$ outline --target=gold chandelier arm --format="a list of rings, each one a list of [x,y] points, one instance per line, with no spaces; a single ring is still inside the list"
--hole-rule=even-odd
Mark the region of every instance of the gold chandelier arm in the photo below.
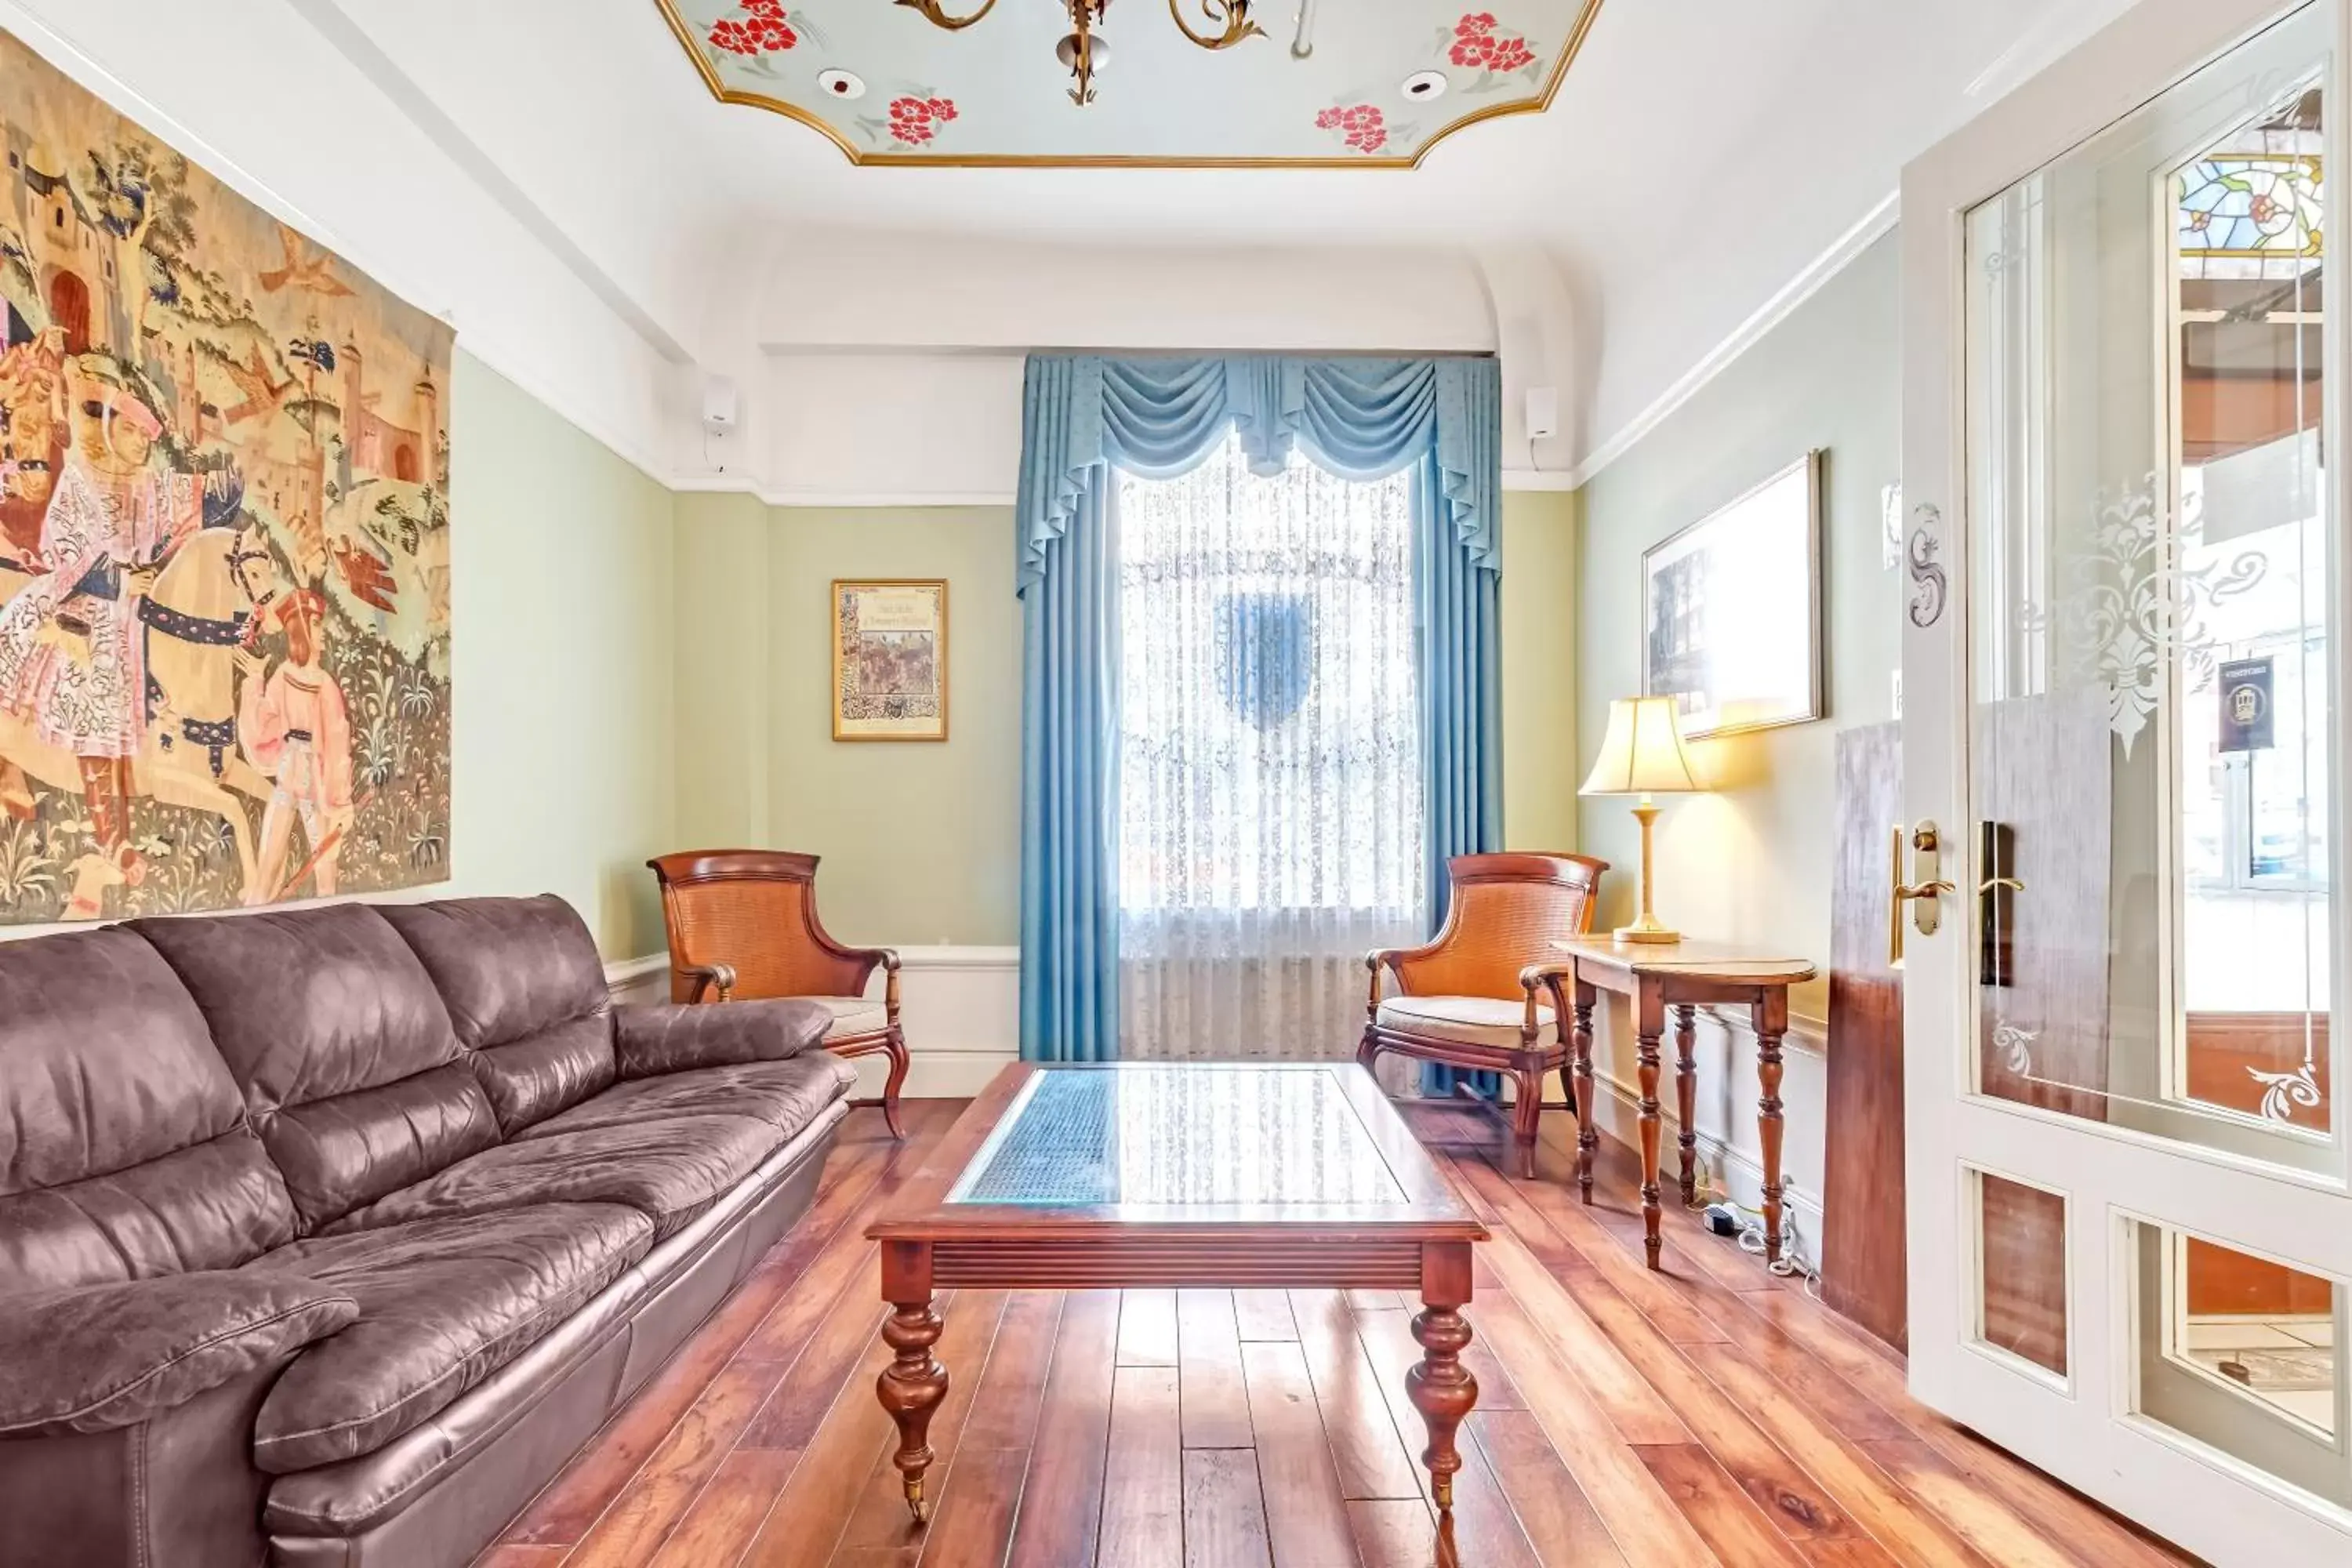
[[[896,4],[916,9],[928,20],[940,28],[951,31],[966,28],[981,21],[992,10],[997,0],[985,0],[977,11],[961,17],[950,16],[942,9],[938,0],[896,0]]]
[[[1182,0],[1169,0],[1170,12],[1179,29],[1194,44],[1208,50],[1223,50],[1253,36],[1264,36],[1263,29],[1248,18],[1249,0],[1198,0],[1202,14],[1210,22],[1223,27],[1220,33],[1195,32],[1183,16]]]

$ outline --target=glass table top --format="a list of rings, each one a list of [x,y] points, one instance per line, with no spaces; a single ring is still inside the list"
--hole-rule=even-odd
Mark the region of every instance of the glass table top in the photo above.
[[[948,1204],[1040,1206],[1245,1205],[1407,1205],[1409,1197],[1330,1068],[1318,1065],[1229,1067],[1126,1064],[1114,1067],[1044,1069],[1033,1075],[949,1194]]]

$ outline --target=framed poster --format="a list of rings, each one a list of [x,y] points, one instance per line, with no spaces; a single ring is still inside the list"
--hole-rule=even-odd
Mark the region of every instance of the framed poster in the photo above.
[[[837,741],[945,741],[948,736],[948,584],[942,580],[835,580],[831,584],[833,639],[833,736]]]
[[[1816,449],[1731,503],[1651,547],[1642,557],[1643,594],[1642,694],[1675,696],[1685,739],[1811,721],[1822,716],[1821,666],[1820,487],[1823,453]]]

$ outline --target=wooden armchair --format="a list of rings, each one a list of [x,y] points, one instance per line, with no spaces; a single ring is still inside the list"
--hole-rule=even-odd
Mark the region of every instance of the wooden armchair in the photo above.
[[[813,883],[819,858],[814,855],[753,850],[713,850],[672,854],[648,861],[661,886],[672,971],[673,999],[682,1003],[724,1002],[733,999],[799,998],[818,1002],[835,1015],[824,1046],[845,1058],[885,1053],[890,1064],[880,1105],[893,1137],[904,1138],[898,1103],[909,1062],[900,1021],[899,958],[892,950],[845,948],[827,934],[817,917]],[[886,973],[885,998],[877,1004],[863,994],[877,966]]]
[[[1373,951],[1366,959],[1370,978],[1368,1021],[1357,1059],[1370,1068],[1383,1050],[1454,1068],[1509,1073],[1515,1081],[1514,1131],[1522,1174],[1532,1177],[1545,1073],[1557,1070],[1572,1106],[1569,1055],[1554,1009],[1538,998],[1547,988],[1537,970],[1557,959],[1551,942],[1589,931],[1600,879],[1608,863],[1582,856],[1505,853],[1454,857],[1448,865],[1453,894],[1444,925],[1432,942],[1415,949]],[[1395,993],[1383,996],[1383,972],[1394,980]]]

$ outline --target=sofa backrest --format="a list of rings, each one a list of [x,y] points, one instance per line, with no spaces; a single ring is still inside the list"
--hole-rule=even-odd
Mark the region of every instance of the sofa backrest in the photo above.
[[[159,951],[195,1000],[307,1232],[499,1142],[499,1126],[428,973],[398,933],[373,905],[345,904],[236,917],[139,921],[130,927]]]
[[[158,952],[136,934],[115,928],[0,944],[0,1292],[30,1288],[60,1288],[235,1267],[294,1237],[297,1217],[281,1178],[248,1125],[239,1091],[193,998]]]
[[[594,939],[577,912],[559,897],[470,899],[382,908],[383,916],[400,932],[435,982],[506,1136],[555,1114],[611,1085],[616,1075],[609,991]]]

